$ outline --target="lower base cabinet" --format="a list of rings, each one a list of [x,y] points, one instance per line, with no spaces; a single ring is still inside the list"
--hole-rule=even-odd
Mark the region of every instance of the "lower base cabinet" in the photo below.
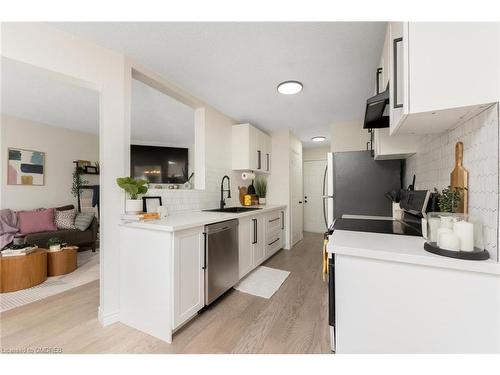
[[[241,279],[253,269],[253,244],[252,244],[254,236],[253,233],[254,228],[253,224],[253,220],[250,218],[240,218],[239,221],[239,228],[238,226],[239,234],[239,278]]]
[[[174,232],[173,241],[173,266],[174,270],[173,295],[173,328],[176,329],[195,315],[204,307],[204,255],[204,227],[198,227],[196,228]]]
[[[277,210],[270,212],[239,219],[239,277],[242,278],[279,250],[284,246],[284,210]]]
[[[270,257],[283,247],[282,211],[273,211],[275,212],[268,213],[265,217],[265,257],[266,259]]]
[[[265,259],[265,247],[264,224],[264,218],[262,215],[252,218],[252,228],[253,226],[252,235],[253,261],[253,268],[254,268],[261,264]]]

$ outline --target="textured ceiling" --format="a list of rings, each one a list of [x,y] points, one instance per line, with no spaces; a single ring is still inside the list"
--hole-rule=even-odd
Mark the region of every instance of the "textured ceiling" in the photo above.
[[[99,97],[96,91],[83,88],[62,80],[57,76],[37,67],[7,59],[2,57],[2,94],[1,107],[2,113],[36,122],[83,132],[98,134],[99,130]],[[132,89],[131,138],[136,141],[183,146],[188,146],[194,144],[194,110],[162,93],[134,79]]]
[[[311,145],[310,138],[316,135],[330,136],[330,124],[363,119],[366,100],[374,91],[376,69],[384,39],[385,22],[269,23],[115,23],[111,22],[95,23],[51,23],[54,26],[93,41],[98,44],[121,52],[154,71],[240,122],[250,122],[267,131],[290,128],[306,145]],[[276,90],[277,83],[285,80],[298,80],[304,83],[304,91],[294,96],[279,95]]]
[[[153,144],[157,143],[172,146],[189,146],[194,144],[194,111],[193,109],[154,89],[137,80],[132,80],[132,87],[131,140],[137,140]]]
[[[2,57],[1,66],[1,75],[2,81],[1,94],[1,113],[37,122],[78,131],[97,134],[99,127],[99,96],[97,92],[71,84],[42,69],[8,59]]]

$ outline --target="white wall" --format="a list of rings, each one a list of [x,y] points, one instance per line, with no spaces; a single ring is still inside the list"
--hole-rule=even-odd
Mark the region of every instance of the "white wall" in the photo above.
[[[72,174],[74,170],[73,160],[80,160],[99,161],[99,143],[98,136],[92,134],[80,132],[9,116],[2,115],[1,120],[2,133],[1,142],[1,155],[6,155],[9,147],[33,150],[45,152],[45,186],[7,185],[7,174],[3,172],[1,178],[2,198],[2,208],[10,208],[15,210],[32,209],[42,207],[51,207],[78,203],[71,193],[72,179]]]
[[[363,129],[363,121],[352,121],[354,122],[340,123],[331,125],[331,143],[330,148],[332,152],[355,151],[366,150],[366,144],[370,139],[367,129]]]
[[[480,219],[484,226],[483,230],[486,248],[490,253],[491,258],[498,259],[498,253],[497,232],[499,215],[498,211],[499,193],[499,123],[498,104],[484,111],[453,130],[444,133],[424,136],[419,139],[417,147],[419,152],[407,159],[406,165],[405,186],[409,184],[414,174],[416,175],[416,188],[432,190],[436,187],[440,190],[450,185],[450,174],[455,164],[455,143],[462,140],[464,146],[464,159],[463,164],[469,173],[469,214],[473,217]]]
[[[332,151],[331,150],[329,146],[324,146],[326,147],[305,148],[304,148],[302,153],[303,159],[303,161],[327,160],[327,153]]]
[[[1,23],[1,54],[6,57],[42,68],[69,82],[98,91],[100,95],[100,113],[99,117],[100,127],[100,175],[101,185],[100,198],[101,202],[100,239],[100,296],[99,319],[104,325],[118,320],[119,306],[119,235],[118,226],[124,205],[124,193],[115,185],[116,178],[127,174],[129,162],[131,68],[123,55],[96,45],[42,23]],[[2,207],[6,206],[3,195],[0,203]]]
[[[288,130],[271,132],[272,144],[272,172],[267,179],[268,183],[267,202],[273,204],[287,205],[285,217],[285,225],[286,229],[285,240],[285,244],[284,248],[289,249],[292,247],[292,226],[293,220],[291,212],[292,185],[291,164],[291,152],[293,151],[302,156],[302,144],[296,136]],[[302,189],[301,185],[298,189]]]

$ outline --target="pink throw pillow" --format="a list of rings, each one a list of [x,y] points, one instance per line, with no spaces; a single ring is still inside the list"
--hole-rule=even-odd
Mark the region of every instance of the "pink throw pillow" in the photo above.
[[[18,226],[21,235],[25,235],[33,233],[44,232],[57,231],[57,227],[55,224],[55,212],[54,208],[49,208],[51,209],[47,209],[32,211],[21,211],[17,212]]]

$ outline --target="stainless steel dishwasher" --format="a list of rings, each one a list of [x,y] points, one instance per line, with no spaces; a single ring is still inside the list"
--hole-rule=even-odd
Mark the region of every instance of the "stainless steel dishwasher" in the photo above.
[[[205,305],[209,305],[236,284],[239,280],[239,269],[238,226],[238,220],[234,219],[205,226],[205,261],[204,265],[205,273]]]

